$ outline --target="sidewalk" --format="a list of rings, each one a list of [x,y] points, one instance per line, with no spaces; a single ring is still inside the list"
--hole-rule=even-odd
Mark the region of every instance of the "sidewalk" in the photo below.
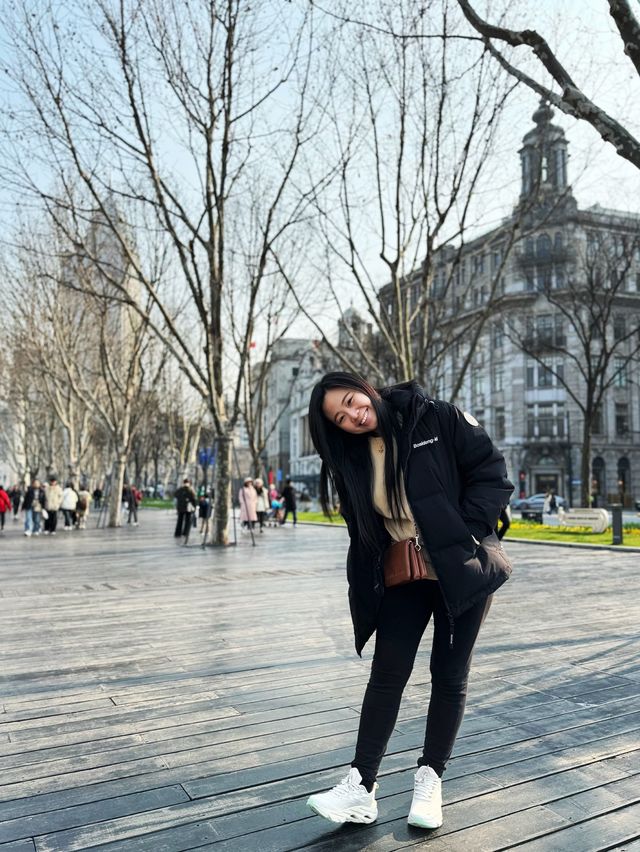
[[[343,778],[352,754],[373,645],[358,659],[353,648],[344,574],[346,531],[309,527],[271,529],[224,551],[178,546],[173,539],[174,514],[143,509],[138,529],[78,532],[28,539],[9,521],[0,546],[0,852],[68,852],[89,849],[112,852],[174,852],[193,849],[244,852],[399,850],[573,850],[638,849],[640,832],[640,576],[637,554],[508,543],[516,573],[496,597],[476,652],[465,721],[444,782],[445,824],[434,833],[407,828],[413,768],[422,741],[428,691],[428,630],[379,779],[379,820],[374,826],[336,827],[305,810],[306,796]]]

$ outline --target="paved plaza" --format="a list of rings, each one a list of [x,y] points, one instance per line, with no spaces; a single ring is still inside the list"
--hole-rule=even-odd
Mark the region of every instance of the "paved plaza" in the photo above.
[[[138,529],[94,530],[27,540],[10,520],[0,544],[0,852],[68,852],[87,849],[168,852],[194,849],[233,852],[438,850],[640,851],[640,554],[510,543],[515,577],[498,593],[477,647],[465,721],[443,784],[445,825],[432,833],[408,828],[406,821],[429,692],[427,631],[379,780],[379,820],[372,826],[335,826],[306,811],[305,797],[342,779],[351,758],[373,642],[360,660],[354,653],[344,574],[346,531],[305,526],[266,530],[253,549],[247,536],[226,551],[178,546],[173,539],[173,513],[145,510]]]

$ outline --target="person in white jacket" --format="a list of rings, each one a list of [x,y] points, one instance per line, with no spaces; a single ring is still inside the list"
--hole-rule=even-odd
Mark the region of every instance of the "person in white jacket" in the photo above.
[[[266,524],[266,519],[271,507],[268,488],[265,487],[262,479],[258,478],[254,480],[254,486],[257,496],[256,511],[261,534]]]
[[[65,531],[71,531],[76,522],[76,511],[78,500],[78,495],[71,482],[68,481],[63,491],[61,508],[64,515],[64,527]]]

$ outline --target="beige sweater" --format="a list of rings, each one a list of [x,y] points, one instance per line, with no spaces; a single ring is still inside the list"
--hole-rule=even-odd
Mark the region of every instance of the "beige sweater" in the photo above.
[[[385,447],[383,439],[379,437],[371,437],[369,441],[374,477],[373,482],[373,506],[382,517],[386,528],[393,541],[400,541],[415,537],[416,526],[406,496],[402,485],[401,498],[402,520],[394,520],[388,501],[385,486],[384,466],[385,462]],[[423,547],[420,553],[427,568],[428,579],[438,580]]]

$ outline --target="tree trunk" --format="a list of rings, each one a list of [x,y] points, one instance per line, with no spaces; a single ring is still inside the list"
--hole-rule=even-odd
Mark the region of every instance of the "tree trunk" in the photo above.
[[[213,543],[225,547],[228,543],[228,531],[231,490],[231,460],[232,442],[230,436],[226,435],[216,438],[217,448],[215,472],[214,530]]]
[[[583,430],[581,456],[581,483],[580,490],[582,507],[590,507],[591,467],[591,437],[592,429],[590,419],[585,415],[583,423]]]
[[[123,489],[126,463],[126,457],[120,456],[114,462],[112,472],[111,486],[109,498],[109,516],[108,527],[120,527],[122,524],[121,501],[121,497]]]

